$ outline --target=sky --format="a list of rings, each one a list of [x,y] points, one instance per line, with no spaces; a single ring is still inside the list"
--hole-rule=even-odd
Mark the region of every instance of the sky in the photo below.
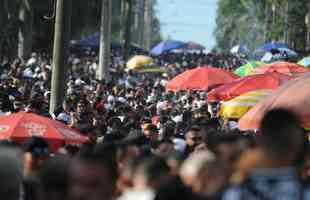
[[[161,23],[161,30],[163,38],[166,39],[169,37],[173,39],[180,40],[185,42],[189,41],[193,41],[202,44],[209,50],[213,48],[215,44],[215,39],[213,33],[216,25],[215,20],[216,20],[217,0],[158,0],[157,13]]]

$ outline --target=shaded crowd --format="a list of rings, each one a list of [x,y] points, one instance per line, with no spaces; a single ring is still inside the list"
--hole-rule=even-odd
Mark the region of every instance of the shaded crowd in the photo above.
[[[85,57],[70,56],[68,67],[68,78],[66,95],[63,104],[53,113],[49,113],[50,85],[52,67],[50,57],[33,53],[30,59],[25,61],[17,59],[12,62],[3,61],[0,71],[0,107],[1,115],[8,115],[12,113],[22,111],[34,113],[52,118],[78,130],[89,137],[89,142],[82,145],[67,145],[54,152],[50,152],[48,141],[38,137],[32,137],[21,145],[9,140],[2,141],[0,145],[0,197],[7,200],[93,200],[102,199],[111,200],[116,199],[125,200],[130,199],[153,200],[182,199],[186,200],[205,199],[310,199],[308,184],[310,150],[308,146],[306,132],[300,125],[298,116],[291,112],[283,109],[275,109],[266,114],[258,131],[241,132],[237,128],[236,122],[222,119],[218,116],[219,107],[217,103],[206,102],[207,92],[188,92],[184,91],[173,93],[165,91],[165,84],[170,76],[195,66],[213,65],[231,70],[240,65],[242,59],[201,54],[168,54],[156,59],[157,64],[166,66],[173,65],[167,74],[139,74],[124,70],[125,63],[120,52],[113,51],[111,68],[112,80],[108,83],[96,79],[96,70],[98,66],[98,59],[91,53]]]

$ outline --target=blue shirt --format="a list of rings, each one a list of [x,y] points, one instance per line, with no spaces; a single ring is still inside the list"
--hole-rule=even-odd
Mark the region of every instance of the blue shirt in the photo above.
[[[299,178],[297,171],[293,168],[279,168],[275,169],[257,169],[251,173],[247,180],[242,184],[229,187],[226,191],[223,196],[223,200],[295,200],[310,199],[310,188],[303,185]]]

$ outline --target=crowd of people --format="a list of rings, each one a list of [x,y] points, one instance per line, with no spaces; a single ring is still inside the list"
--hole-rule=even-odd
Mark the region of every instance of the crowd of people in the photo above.
[[[112,80],[108,83],[96,79],[96,70],[98,66],[98,59],[95,53],[79,56],[71,55],[68,62],[68,76],[66,94],[62,105],[54,113],[49,113],[50,86],[52,68],[51,59],[48,55],[33,53],[28,60],[15,59],[15,61],[3,60],[0,70],[0,111],[2,116],[21,111],[30,112],[52,118],[78,130],[89,138],[89,142],[82,145],[65,145],[56,152],[50,152],[49,141],[39,137],[31,137],[21,145],[10,140],[0,141],[0,196],[7,200],[92,200],[103,199],[110,200],[117,199],[124,200],[139,199],[144,200],[193,199],[222,199],[226,200],[249,199],[310,199],[310,191],[307,184],[310,153],[305,130],[301,127],[298,116],[288,110],[280,109],[273,110],[266,114],[258,132],[243,132],[238,130],[235,122],[222,119],[218,116],[219,107],[217,103],[206,102],[207,91],[182,91],[174,93],[165,91],[165,85],[169,78],[185,70],[198,66],[210,65],[232,70],[246,61],[237,57],[198,53],[178,53],[168,54],[155,58],[156,64],[169,68],[166,74],[143,74],[125,70],[125,62],[120,51],[112,51],[111,67]]]

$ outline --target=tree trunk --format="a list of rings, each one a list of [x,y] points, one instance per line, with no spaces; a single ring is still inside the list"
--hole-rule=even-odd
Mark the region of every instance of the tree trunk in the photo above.
[[[152,22],[153,14],[152,12],[153,8],[153,4],[152,0],[146,0],[145,5],[145,9],[144,14],[145,14],[144,18],[145,22],[144,33],[144,49],[146,50],[150,50],[151,46],[152,32]]]
[[[100,38],[100,44],[99,61],[98,76],[99,80],[105,80],[107,84],[110,80],[109,69],[110,62],[111,40],[111,16],[112,8],[111,4],[112,4],[111,0],[102,0],[102,10],[101,17]]]
[[[55,29],[54,38],[53,60],[52,81],[51,92],[50,111],[52,114],[57,107],[62,105],[63,100],[65,96],[67,73],[67,59],[69,55],[69,44],[71,32],[71,22],[72,4],[72,0],[57,0],[56,11]]]
[[[0,3],[0,27],[4,27],[6,23],[7,19],[7,14],[4,3],[6,2],[4,1]],[[4,34],[0,32],[0,63],[2,62],[4,53],[5,53],[3,47],[3,35],[1,34]]]
[[[138,20],[139,18],[138,27],[138,43],[140,47],[143,47],[144,35],[144,29],[145,25],[144,12],[145,9],[144,9],[146,1],[147,0],[139,0],[139,12],[138,16],[139,14]]]
[[[18,57],[26,59],[30,56],[32,49],[32,45],[33,17],[33,9],[32,0],[22,0],[20,5],[19,12],[19,21],[20,21],[18,37]]]
[[[5,0],[4,1],[0,3],[0,27],[5,27],[3,26],[7,23],[5,23],[7,19],[7,13],[5,7]]]
[[[310,53],[310,2],[307,3],[308,12],[307,10],[306,20],[305,18],[307,30],[306,33],[307,31],[306,40],[306,51]]]
[[[140,0],[134,0],[133,5],[133,19],[131,31],[132,33],[131,37],[132,35],[131,41],[137,44],[138,44],[138,40],[139,34],[138,36],[139,28],[139,4]]]
[[[125,34],[124,51],[124,58],[127,59],[128,59],[129,55],[131,39],[131,34],[132,10],[132,0],[126,0],[126,21]]]
[[[284,25],[283,39],[286,44],[289,44],[290,43],[289,36],[290,28],[291,28],[289,24],[290,7],[290,5],[289,0],[287,2],[286,0],[285,6],[285,10]]]
[[[125,35],[125,27],[126,11],[126,0],[121,0],[121,11],[120,22],[119,39],[121,43],[124,41]]]
[[[267,0],[265,0],[265,22],[264,39],[265,43],[269,42],[271,39],[270,34],[269,34],[272,27],[272,10],[270,4],[271,3]]]

